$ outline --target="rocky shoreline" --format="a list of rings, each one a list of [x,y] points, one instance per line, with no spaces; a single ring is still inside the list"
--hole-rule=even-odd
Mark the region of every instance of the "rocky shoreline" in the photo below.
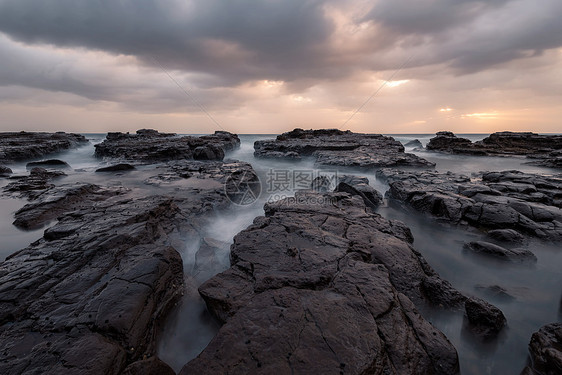
[[[164,320],[188,290],[184,278],[199,276],[185,273],[180,252],[189,238],[201,240],[195,256],[196,270],[213,269],[218,241],[204,237],[203,227],[210,215],[233,206],[233,193],[240,194],[239,188],[253,189],[252,185],[240,184],[243,175],[256,175],[251,164],[222,159],[241,144],[238,136],[220,131],[206,137],[184,137],[143,128],[135,134],[111,133],[94,150],[109,166],[92,171],[72,171],[64,161],[50,159],[29,166],[29,174],[13,176],[6,166],[0,172],[7,180],[1,194],[25,198],[30,202],[14,214],[14,225],[23,230],[45,228],[42,238],[0,262],[0,373],[174,374],[174,370],[158,358],[156,344]],[[222,324],[219,332],[203,352],[184,366],[180,374],[215,373],[454,374],[460,371],[457,351],[448,338],[422,315],[428,308],[462,315],[476,340],[493,340],[509,323],[501,310],[486,301],[460,292],[438,275],[414,245],[412,233],[404,223],[382,217],[376,211],[385,202],[365,177],[341,174],[333,190],[320,178],[311,183],[311,189],[265,205],[264,216],[255,217],[253,224],[236,235],[230,250],[230,268],[204,282],[199,289],[210,313]],[[390,137],[333,130],[294,130],[269,140],[255,142],[255,157],[290,159],[311,157],[319,167],[355,167],[374,172],[390,186],[385,195],[390,204],[478,234],[481,238],[464,244],[465,252],[525,267],[537,261],[528,241],[562,242],[562,175],[547,176],[514,171],[484,172],[470,176],[433,171],[434,164],[416,155],[405,153],[402,145]],[[543,156],[556,151],[558,139],[497,133],[476,144],[447,133],[439,134],[426,147],[431,150],[479,155],[505,154]],[[531,360],[523,374],[555,374],[561,369],[560,324],[550,324],[535,332],[529,345]],[[76,135],[61,133],[50,134],[10,133],[0,150],[7,163],[19,159],[16,143],[46,142],[31,159],[88,142]],[[69,174],[101,174],[107,183],[66,182]],[[122,175],[137,181],[134,185],[108,183]]]

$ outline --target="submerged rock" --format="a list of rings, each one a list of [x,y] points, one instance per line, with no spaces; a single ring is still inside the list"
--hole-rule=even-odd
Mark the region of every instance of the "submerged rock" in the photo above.
[[[237,135],[222,131],[217,131],[212,135],[197,137],[189,136],[179,137],[174,134],[163,133],[150,129],[141,129],[135,134],[109,133],[104,141],[95,146],[95,156],[100,157],[111,157],[132,160],[157,161],[190,159],[205,160],[223,160],[225,151],[232,150],[240,145],[240,141]]]
[[[459,371],[456,351],[443,334],[423,318],[416,309],[415,304],[432,303],[425,296],[421,284],[426,279],[439,277],[411,246],[412,238],[409,229],[399,222],[387,220],[376,214],[367,212],[363,198],[345,193],[330,193],[322,194],[300,191],[295,196],[265,206],[266,217],[257,217],[251,226],[237,235],[231,248],[231,268],[207,281],[199,289],[210,311],[224,324],[218,334],[198,357],[184,366],[180,374],[267,373],[375,373],[408,374],[420,373],[455,374]],[[441,288],[455,294],[451,286],[443,283]],[[457,308],[462,305],[463,299],[448,304]]]
[[[482,255],[489,256],[494,258],[511,262],[536,262],[537,260],[536,256],[530,251],[526,249],[507,249],[491,243],[483,241],[474,241],[464,245],[464,249],[471,252]]]
[[[497,335],[503,328],[506,324],[506,320],[501,310],[485,301],[474,297],[466,300],[465,303],[465,308],[471,331],[483,338],[491,338]]]
[[[407,147],[420,148],[420,149],[424,147],[423,146],[422,144],[418,139],[414,139],[414,140],[408,142],[403,146]]]
[[[51,159],[47,160],[38,161],[27,163],[26,167],[29,168],[39,167],[54,168],[70,168],[69,164],[61,160],[55,159]]]
[[[562,323],[553,323],[544,326],[537,332],[533,333],[529,346],[531,362],[523,371],[522,374],[535,375],[558,375],[562,373]]]
[[[133,165],[125,163],[119,163],[121,164],[112,165],[110,166],[97,169],[96,172],[113,172],[128,171],[136,169]]]
[[[308,156],[313,157],[318,165],[327,166],[339,166],[371,168],[398,166],[419,167],[426,168],[435,166],[435,164],[413,154],[405,153],[402,144],[391,137],[375,134],[354,133],[335,129],[309,130],[295,129],[293,131],[281,134],[275,140],[261,140],[254,143],[255,157],[270,158],[284,158],[293,159]]]
[[[27,132],[5,132],[0,134],[0,163],[25,160],[38,158],[43,156],[73,148],[89,142],[84,136],[78,134],[61,132],[53,133]]]
[[[1,165],[0,166],[0,177],[6,177],[13,173],[11,169],[5,166]]]

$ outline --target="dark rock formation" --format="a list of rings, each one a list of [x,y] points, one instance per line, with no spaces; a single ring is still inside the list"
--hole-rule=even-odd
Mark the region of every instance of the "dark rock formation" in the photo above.
[[[398,202],[423,213],[452,224],[470,225],[483,230],[509,229],[514,230],[521,234],[546,240],[558,241],[562,239],[562,177],[548,177],[514,171],[494,172],[483,173],[480,180],[452,173],[440,173],[432,171],[415,172],[384,169],[377,172],[377,177],[386,180],[390,186],[387,196],[391,201]]]
[[[414,140],[408,142],[403,146],[407,147],[420,148],[420,149],[424,147],[423,146],[422,144],[418,139],[414,139]]]
[[[323,193],[326,192],[331,191],[333,190],[332,185],[332,181],[326,176],[319,176],[315,178],[314,179],[311,184],[311,189],[317,192]]]
[[[53,188],[55,186],[52,182],[52,180],[67,175],[61,171],[49,171],[35,166],[30,172],[29,176],[15,176],[11,178],[11,182],[3,188],[4,193],[13,194],[21,197],[25,197],[29,199],[34,199],[38,197],[46,191]]]
[[[177,174],[178,179],[194,178],[194,183],[168,188],[162,183],[157,196],[153,185],[143,192],[139,186],[130,191],[125,188],[106,188],[94,185],[59,185],[47,191],[16,213],[16,222],[23,227],[39,227],[57,219],[56,224],[45,230],[43,238],[7,258],[0,266],[0,373],[85,373],[89,374],[150,373],[173,373],[170,368],[154,357],[157,332],[164,317],[184,292],[183,285],[182,259],[176,249],[185,245],[184,239],[198,233],[207,214],[229,206],[230,202],[221,186],[233,170],[252,168],[246,163],[199,162],[184,161],[157,167],[166,175]]]
[[[511,301],[516,299],[510,292],[503,287],[498,285],[482,286],[484,285],[475,285],[475,289],[483,291],[489,297],[506,301]]]
[[[54,168],[70,168],[69,164],[61,160],[55,159],[48,159],[50,160],[45,160],[27,163],[26,167],[29,168],[39,167]]]
[[[467,139],[456,137],[452,132],[438,132],[435,137],[431,139],[426,148],[429,150],[458,154],[483,155],[524,155],[536,160],[530,163],[532,164],[556,168],[562,167],[562,135],[541,135],[529,132],[501,132],[495,133],[480,141],[474,143]]]
[[[240,143],[238,136],[224,131],[217,131],[212,135],[197,137],[189,136],[179,137],[174,134],[162,133],[149,129],[138,130],[135,135],[120,133],[109,133],[102,143],[95,145],[95,156],[100,157],[110,157],[134,160],[156,161],[189,159],[208,160],[223,160],[225,152],[238,147]]]
[[[523,244],[525,241],[525,237],[518,232],[512,229],[497,229],[495,230],[490,230],[487,234],[490,240],[498,243],[515,244]]]
[[[217,335],[203,352],[182,369],[181,374],[266,373],[354,374],[371,373],[410,374],[455,374],[459,371],[456,351],[443,334],[421,317],[413,305],[428,302],[421,284],[427,279],[440,280],[438,276],[411,246],[412,238],[409,229],[399,222],[386,220],[379,215],[367,212],[363,198],[343,193],[317,193],[301,191],[294,196],[265,206],[266,216],[256,218],[253,225],[237,235],[231,248],[231,268],[203,284],[199,289],[210,311],[224,324]],[[440,289],[454,296],[455,290],[447,283],[440,283]],[[460,307],[461,301],[447,301],[449,305]]]
[[[536,256],[530,251],[526,249],[507,249],[491,243],[483,241],[474,241],[464,245],[465,250],[478,254],[492,257],[498,259],[511,262],[536,262],[537,260]]]
[[[0,177],[7,177],[11,174],[13,173],[11,169],[5,166],[1,165],[0,166]]]
[[[523,370],[522,374],[535,375],[558,375],[562,373],[562,323],[553,323],[544,326],[537,332],[534,333],[529,344],[529,348],[531,359],[531,363]]]
[[[0,163],[32,159],[41,157],[49,154],[63,151],[87,143],[87,139],[83,136],[78,134],[61,132],[53,133],[12,132],[8,133],[0,133]]]
[[[501,310],[483,300],[474,297],[466,300],[465,303],[465,308],[470,328],[472,332],[483,338],[490,338],[496,336],[503,328],[506,324],[506,320]]]
[[[375,208],[379,206],[383,200],[383,195],[371,186],[369,184],[369,180],[365,177],[361,177],[350,175],[345,175],[338,178],[339,183],[336,188],[336,191],[341,192],[345,192],[354,195],[360,196],[368,207]]]
[[[405,153],[402,144],[392,138],[378,134],[369,134],[353,133],[349,131],[341,131],[336,129],[310,130],[295,129],[293,131],[281,134],[274,140],[268,140],[256,141],[254,145],[256,157],[271,158],[286,158],[291,159],[309,156],[313,157],[318,165],[327,166],[339,166],[371,168],[398,166],[421,167],[434,167],[434,164],[413,154]]]
[[[121,164],[112,165],[110,166],[97,169],[96,172],[115,172],[128,171],[136,169],[133,165],[125,163],[119,163]]]

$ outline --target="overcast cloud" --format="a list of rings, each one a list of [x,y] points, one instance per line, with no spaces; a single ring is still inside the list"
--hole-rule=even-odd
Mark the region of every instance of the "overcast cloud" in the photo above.
[[[467,120],[476,130],[514,127],[540,131],[562,131],[554,116],[561,117],[556,101],[560,99],[562,30],[562,3],[558,0],[502,0],[480,1],[459,0],[375,1],[347,0],[267,0],[209,0],[203,1],[157,0],[0,0],[0,109],[4,114],[0,126],[3,130],[16,130],[26,118],[22,112],[43,111],[44,125],[31,116],[25,125],[73,127],[62,119],[65,111],[85,109],[83,123],[94,126],[88,119],[113,114],[123,126],[135,128],[141,114],[158,115],[159,128],[177,130],[178,122],[170,121],[170,114],[192,122],[194,131],[214,130],[198,112],[198,105],[184,95],[167,74],[171,76],[199,102],[219,116],[237,132],[280,131],[295,127],[336,127],[384,81],[394,73],[394,80],[404,83],[389,86],[349,125],[354,129],[368,131],[400,128],[404,131],[433,131],[444,126],[466,128]],[[525,125],[528,116],[514,115],[522,107],[535,114],[537,120]],[[494,111],[497,116],[467,117],[462,115]],[[435,113],[443,107],[452,108],[447,118]],[[101,124],[92,130],[105,130]],[[405,68],[395,71],[407,61]]]

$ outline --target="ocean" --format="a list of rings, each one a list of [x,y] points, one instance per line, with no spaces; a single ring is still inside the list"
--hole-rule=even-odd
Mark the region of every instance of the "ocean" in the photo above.
[[[427,308],[423,311],[424,316],[444,333],[458,349],[462,374],[505,374],[520,373],[527,360],[527,346],[532,334],[543,325],[561,320],[560,306],[562,279],[562,252],[558,245],[533,242],[530,247],[539,261],[534,265],[507,265],[484,259],[467,256],[462,249],[464,242],[475,240],[475,234],[460,229],[442,225],[413,213],[384,205],[377,210],[383,216],[405,222],[411,229],[415,238],[414,246],[440,275],[463,293],[485,299],[499,307],[507,317],[508,327],[502,331],[498,338],[484,343],[473,338],[466,330],[466,323],[461,314],[448,313]],[[371,185],[383,193],[389,188],[384,182],[377,180],[373,171],[368,172],[343,168],[333,169],[317,169],[311,160],[287,161],[253,158],[253,144],[256,140],[273,138],[273,135],[240,135],[241,147],[225,157],[251,163],[262,181],[262,193],[255,203],[245,206],[234,206],[225,212],[217,212],[209,219],[205,229],[206,236],[226,243],[217,265],[210,272],[194,275],[195,253],[199,245],[198,240],[186,244],[181,251],[185,271],[193,293],[188,293],[182,304],[167,321],[159,342],[159,356],[177,370],[202,351],[218,330],[218,325],[206,312],[205,304],[196,292],[196,287],[216,273],[229,267],[229,245],[237,233],[250,225],[255,217],[263,214],[263,204],[269,200],[292,195],[297,187],[292,185],[282,191],[272,189],[267,185],[272,173],[292,173],[299,170],[315,175],[357,174],[368,177]],[[470,175],[482,171],[499,171],[516,169],[525,172],[549,175],[560,173],[555,170],[524,164],[527,159],[515,157],[484,157],[449,155],[407,148],[406,152],[412,152],[436,164],[436,170],[444,172],[449,171]],[[95,158],[93,145],[102,141],[106,134],[85,134],[90,144],[49,157],[65,160],[72,168],[60,182],[87,182],[116,185],[128,185],[142,182],[129,177],[92,173],[98,168],[107,165],[106,161]],[[11,254],[41,237],[44,229],[23,232],[12,225],[14,212],[26,204],[24,199],[0,197],[0,261]],[[433,134],[400,134],[391,136],[404,144],[416,138],[425,146]],[[491,295],[481,286],[500,285],[516,298],[507,299],[497,295]],[[26,162],[7,165],[17,174],[26,174]],[[473,141],[482,140],[487,134],[457,134]],[[0,179],[0,188],[9,182],[5,179]]]

